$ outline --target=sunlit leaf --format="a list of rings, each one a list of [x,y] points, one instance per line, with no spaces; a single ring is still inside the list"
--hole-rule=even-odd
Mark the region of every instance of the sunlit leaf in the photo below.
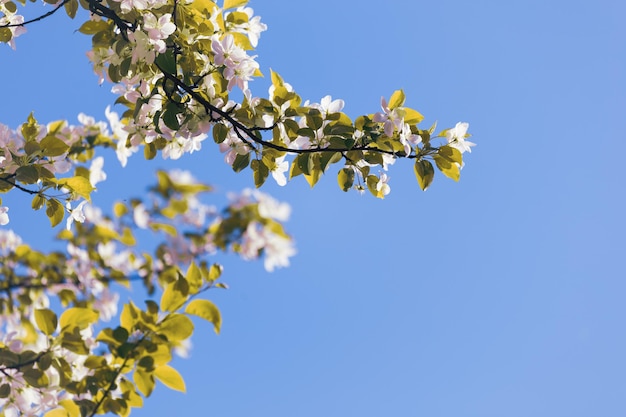
[[[202,299],[195,299],[190,302],[186,307],[185,312],[202,318],[210,322],[214,325],[214,329],[216,333],[219,333],[221,325],[221,315],[219,309],[211,301]]]

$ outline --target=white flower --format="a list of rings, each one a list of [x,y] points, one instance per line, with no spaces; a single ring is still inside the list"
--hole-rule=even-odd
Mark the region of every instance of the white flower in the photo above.
[[[271,171],[272,176],[279,186],[285,186],[287,181],[285,174],[289,169],[289,162],[285,160],[285,156],[280,157],[275,160],[276,165]]]
[[[476,145],[475,143],[464,140],[467,135],[467,131],[469,127],[469,123],[458,122],[455,127],[446,131],[446,136],[448,143],[448,145],[459,150],[462,154],[466,151],[471,153],[471,147]]]
[[[140,228],[145,229],[149,226],[150,216],[147,210],[143,204],[138,204],[134,209],[133,214],[133,218],[136,224]]]
[[[85,200],[78,204],[73,210],[69,201],[66,204],[66,209],[70,214],[67,219],[66,226],[67,230],[70,230],[73,222],[76,221],[82,224],[85,220],[85,216],[83,212],[83,208],[87,201]]]
[[[379,179],[379,180],[376,185],[376,189],[378,192],[378,196],[385,196],[389,194],[390,192],[390,186],[387,184],[389,180],[389,178],[385,173],[381,173]]]
[[[89,179],[91,184],[95,187],[96,184],[100,182],[105,180],[107,177],[106,173],[103,171],[104,157],[96,157],[92,162],[89,169],[90,173]]]

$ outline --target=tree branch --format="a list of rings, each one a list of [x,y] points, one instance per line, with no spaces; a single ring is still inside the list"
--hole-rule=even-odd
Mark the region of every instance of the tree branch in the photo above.
[[[11,185],[16,188],[22,191],[32,195],[35,195],[39,193],[38,191],[34,191],[26,188],[16,183],[9,180],[10,179],[15,177],[15,173],[6,177],[0,177],[0,181],[4,182]]]
[[[344,148],[335,148],[329,147],[325,148],[293,149],[258,138],[253,132],[266,129],[264,128],[253,127],[251,128],[246,126],[237,120],[228,112],[220,109],[212,104],[190,86],[181,81],[178,77],[165,71],[159,64],[155,62],[157,67],[167,79],[173,82],[180,88],[190,95],[204,107],[207,114],[216,113],[229,122],[234,128],[240,139],[244,140],[240,135],[239,131],[243,131],[251,140],[261,146],[281,151],[295,154],[299,154],[323,152],[337,152],[344,153],[350,151],[372,151],[410,159],[415,159],[423,155],[407,155],[403,152],[395,152],[371,147],[367,145],[353,147],[348,149]]]
[[[58,11],[58,10],[71,0],[63,0],[59,5],[52,10],[36,18],[20,23],[0,25],[0,28],[21,27],[26,25],[32,23],[42,20],[52,15]]]

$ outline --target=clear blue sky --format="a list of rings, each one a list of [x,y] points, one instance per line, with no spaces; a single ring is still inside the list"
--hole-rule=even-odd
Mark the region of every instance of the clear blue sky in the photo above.
[[[345,99],[348,115],[377,112],[380,97],[403,87],[410,105],[443,127],[467,120],[476,143],[458,184],[439,175],[427,193],[420,192],[409,163],[397,163],[390,172],[392,192],[384,201],[339,190],[333,173],[311,191],[301,178],[281,189],[273,184],[263,188],[294,207],[288,230],[295,236],[299,253],[289,268],[268,275],[260,264],[223,259],[229,291],[212,294],[225,316],[222,334],[216,337],[206,325],[198,324],[191,359],[175,361],[189,386],[185,395],[160,387],[136,416],[199,415],[273,417],[278,416],[581,417],[626,415],[626,349],[625,194],[623,158],[626,99],[626,4],[618,1],[369,1],[345,0],[291,1],[252,1],[251,5],[269,27],[257,50],[263,71],[276,70],[306,98],[316,101],[326,94]],[[105,106],[113,101],[108,86],[99,87],[84,55],[90,40],[75,31],[80,24],[55,15],[18,39],[18,51],[0,47],[1,122],[17,127],[32,109],[42,122],[64,117],[74,121],[80,110],[103,120]],[[140,194],[154,168],[174,166],[159,160],[146,164],[137,155],[122,173],[113,158],[105,165],[110,181],[101,185],[95,201],[108,205],[111,198]],[[212,145],[186,162],[200,178],[216,183],[221,192],[253,185],[249,174],[233,174]],[[10,210],[14,230],[49,245],[47,219],[33,224],[30,211]],[[12,206],[29,205],[25,196],[10,194],[2,198]],[[261,95],[264,83],[252,87]]]

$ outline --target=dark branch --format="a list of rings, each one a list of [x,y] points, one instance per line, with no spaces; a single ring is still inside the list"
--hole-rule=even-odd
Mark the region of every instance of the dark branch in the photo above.
[[[16,188],[22,191],[32,195],[35,195],[39,193],[38,191],[31,190],[9,180],[15,177],[15,173],[6,177],[0,177],[0,181],[4,182],[11,185]]]
[[[245,133],[250,139],[261,146],[285,152],[297,154],[324,152],[337,152],[344,153],[350,151],[372,151],[392,155],[398,157],[403,157],[411,159],[417,158],[419,155],[407,155],[402,152],[395,152],[371,147],[367,145],[353,147],[348,149],[344,148],[333,148],[329,147],[325,148],[293,149],[289,148],[258,138],[253,132],[267,129],[255,127],[251,128],[246,126],[237,120],[228,112],[220,109],[212,104],[190,86],[181,81],[178,77],[165,71],[162,67],[155,63],[157,67],[167,79],[172,81],[180,88],[200,103],[204,107],[207,114],[216,113],[231,124],[239,138],[245,141],[242,137],[240,131]]]
[[[59,5],[52,10],[36,18],[20,23],[0,25],[0,28],[11,27],[21,27],[26,25],[32,23],[42,20],[52,15],[58,11],[58,10],[71,0],[63,0]]]

